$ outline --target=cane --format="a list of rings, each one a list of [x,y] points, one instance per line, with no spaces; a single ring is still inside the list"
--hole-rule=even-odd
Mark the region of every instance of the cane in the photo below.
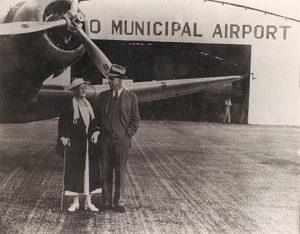
[[[64,162],[63,165],[63,182],[62,186],[61,201],[61,211],[63,207],[64,193],[64,184],[65,174],[65,170],[66,156],[67,146],[64,146],[63,153]]]

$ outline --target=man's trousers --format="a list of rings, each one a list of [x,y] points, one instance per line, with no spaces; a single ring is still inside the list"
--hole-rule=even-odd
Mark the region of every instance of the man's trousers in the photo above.
[[[125,201],[125,183],[126,165],[128,158],[130,139],[125,132],[120,134],[116,134],[112,132],[106,132],[103,138],[101,154],[101,161],[103,184],[103,206],[109,206],[113,204],[115,206],[124,205]],[[113,200],[112,201],[113,181],[113,177],[115,174],[115,187]]]

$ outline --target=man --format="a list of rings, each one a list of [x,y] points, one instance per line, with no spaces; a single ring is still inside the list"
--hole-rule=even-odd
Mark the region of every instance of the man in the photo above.
[[[114,208],[114,210],[121,213],[125,213],[125,181],[126,165],[128,158],[128,154],[131,143],[131,139],[138,129],[140,117],[138,107],[138,101],[135,94],[123,88],[122,81],[125,77],[125,68],[117,65],[113,64],[110,70],[109,80],[110,90],[100,93],[96,100],[96,122],[100,128],[101,136],[100,140],[102,176],[103,182],[103,206],[105,210]],[[113,176],[115,176],[115,192],[112,200]]]
[[[231,116],[230,114],[231,100],[229,96],[225,101],[224,103],[225,109],[225,113],[223,121],[223,123],[226,123],[226,119],[230,125],[231,121]]]

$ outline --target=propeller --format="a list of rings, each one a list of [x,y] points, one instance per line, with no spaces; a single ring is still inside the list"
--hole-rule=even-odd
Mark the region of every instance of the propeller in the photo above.
[[[0,35],[12,35],[26,33],[31,33],[45,30],[58,27],[64,27],[76,34],[80,38],[90,57],[93,62],[100,72],[107,78],[112,64],[106,56],[88,36],[82,28],[82,24],[85,22],[85,18],[83,14],[79,10],[78,4],[78,0],[72,0],[70,9],[65,15],[61,16],[64,18],[54,21],[38,22],[34,21],[14,22],[10,23],[0,24]],[[87,30],[87,24],[86,27]]]
[[[73,0],[71,4],[71,6],[70,11],[74,14],[76,14],[78,11],[79,10],[78,5],[78,0]]]
[[[0,24],[0,35],[14,35],[18,34],[31,33],[46,30],[51,28],[67,26],[67,21],[64,19],[60,19],[62,20],[54,21],[42,22],[32,21],[14,22],[10,23]]]
[[[105,55],[95,44],[87,35],[82,29],[83,28],[78,28],[75,32],[80,38],[88,53],[91,59],[100,72],[107,78],[108,76],[109,71],[112,64],[111,63],[107,57]]]
[[[82,29],[83,28],[79,27],[74,32],[79,36],[89,55],[91,59],[97,68],[103,75],[104,77],[108,78],[109,72],[112,65],[112,64],[106,56],[99,48],[88,36]],[[123,83],[123,87],[125,90],[129,90],[129,89],[125,83],[124,81]]]
[[[71,5],[70,12],[69,11],[71,22],[73,23],[71,27],[69,27],[69,30],[73,31],[81,40],[84,46],[92,61],[100,72],[102,73],[105,78],[108,78],[108,75],[112,64],[108,58],[106,56],[99,48],[89,37],[82,28],[81,25],[82,27],[83,22],[85,22],[86,29],[88,29],[88,25],[87,25],[83,15],[79,11],[78,4],[78,0],[73,0]]]

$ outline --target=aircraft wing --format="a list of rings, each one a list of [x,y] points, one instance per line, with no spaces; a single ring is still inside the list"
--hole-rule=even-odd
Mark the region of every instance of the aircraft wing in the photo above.
[[[210,87],[216,86],[227,83],[231,83],[238,80],[244,76],[224,76],[222,77],[217,77],[195,78],[188,79],[166,80],[143,82],[125,83],[128,89],[133,92],[137,95],[140,103],[148,102],[163,99],[175,97],[190,94],[195,93]],[[44,86],[38,93],[38,101],[49,100],[56,100],[56,102],[63,99],[72,97],[72,93],[62,86]],[[109,87],[106,83],[106,85],[95,85],[88,88],[87,93],[87,97],[91,99],[95,98],[99,93],[109,89]]]
[[[149,82],[126,83],[127,88],[137,95],[140,103],[143,103],[157,100],[175,97],[198,92],[207,88],[233,82],[243,78],[245,76],[227,76],[223,77],[197,78],[190,79],[170,80],[151,81]],[[57,85],[44,85],[33,99],[27,105],[22,105],[23,109],[27,108],[26,112],[22,111],[14,112],[14,114],[5,115],[5,117],[1,119],[1,122],[14,123],[24,123],[57,117],[62,103],[74,97],[71,91],[67,90],[67,86]],[[98,94],[110,88],[107,83],[106,85],[95,85],[87,86],[87,97],[91,102],[96,98]]]
[[[197,78],[186,79],[167,80],[144,82],[133,83],[127,85],[129,89],[137,95],[139,100],[141,103],[180,96],[195,93],[210,87],[216,86],[227,83],[231,83],[238,80],[242,78],[242,76],[226,76],[222,77]]]

